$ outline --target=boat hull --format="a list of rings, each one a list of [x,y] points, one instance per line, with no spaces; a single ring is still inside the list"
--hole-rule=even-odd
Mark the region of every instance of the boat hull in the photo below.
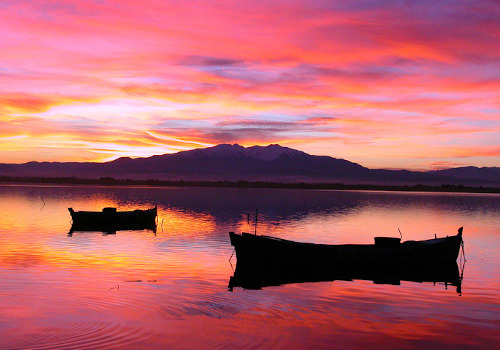
[[[462,240],[462,228],[458,234],[454,236],[421,241],[408,241],[401,243],[377,244],[367,245],[359,244],[333,245],[306,243],[285,240],[267,236],[259,236],[247,233],[238,234],[230,232],[231,243],[235,248],[238,263],[256,265],[269,266],[275,264],[295,264],[299,266],[303,264],[307,265],[320,264],[349,264],[354,265],[371,264],[384,266],[393,264],[420,265],[434,265],[444,262],[456,262]]]

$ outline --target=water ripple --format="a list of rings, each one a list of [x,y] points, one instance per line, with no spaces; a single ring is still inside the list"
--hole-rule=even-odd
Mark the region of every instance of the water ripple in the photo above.
[[[22,349],[44,350],[61,349],[118,349],[128,347],[134,344],[144,343],[153,337],[153,334],[120,324],[113,324],[100,322],[94,323],[81,323],[71,324],[63,328],[42,328],[35,334],[31,334],[24,336],[22,341],[18,341],[13,344],[4,344],[4,349],[9,349],[13,350]]]

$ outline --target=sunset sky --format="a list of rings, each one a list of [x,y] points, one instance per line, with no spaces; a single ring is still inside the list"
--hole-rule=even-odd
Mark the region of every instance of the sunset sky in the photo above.
[[[347,159],[371,168],[402,168],[422,170],[467,165],[500,167],[500,4],[496,0],[414,1],[190,1],[126,0],[44,1],[1,0],[0,8],[0,163],[21,163],[29,161],[108,161],[122,156],[141,157],[227,143],[237,143],[246,146],[276,143],[314,154]]]

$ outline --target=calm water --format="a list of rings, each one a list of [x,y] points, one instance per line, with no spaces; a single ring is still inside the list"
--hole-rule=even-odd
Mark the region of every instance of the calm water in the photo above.
[[[183,188],[131,188],[36,186],[0,186],[0,349],[62,349],[277,348],[491,348],[500,343],[500,195],[358,192],[295,190]],[[247,223],[247,213],[259,208],[258,233],[295,240],[328,243],[372,243],[375,235],[399,236],[398,228],[402,231],[404,240],[453,235],[463,225],[466,257],[461,296],[452,285],[401,281],[400,285],[377,284],[362,280],[288,284],[255,290],[236,288],[230,293],[227,288],[236,261],[227,231],[253,231],[253,226]],[[150,231],[119,231],[114,236],[95,232],[78,232],[68,237],[71,222],[67,207],[77,210],[100,210],[106,206],[115,206],[122,210],[151,207],[156,203],[160,209],[157,234]]]

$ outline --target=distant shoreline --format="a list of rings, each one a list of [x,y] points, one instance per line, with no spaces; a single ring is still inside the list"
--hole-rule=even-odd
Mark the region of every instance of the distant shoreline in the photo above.
[[[116,179],[109,177],[104,177],[97,179],[87,179],[71,177],[20,177],[0,176],[0,184],[12,183],[47,184],[74,185],[128,186],[161,187],[202,187],[267,188],[300,189],[350,190],[389,191],[416,192],[453,192],[474,193],[500,193],[500,188],[493,187],[454,185],[450,184],[446,185],[426,185],[422,184],[414,185],[385,185],[363,184],[321,183],[287,183],[264,181],[194,181],[178,180],[174,181],[156,180],[146,180]]]

